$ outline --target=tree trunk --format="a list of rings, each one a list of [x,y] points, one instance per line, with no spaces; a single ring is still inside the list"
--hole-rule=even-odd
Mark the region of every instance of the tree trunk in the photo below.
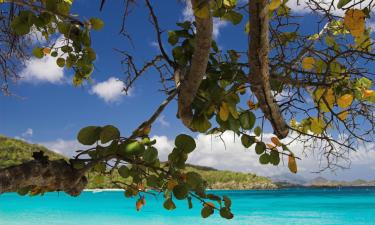
[[[250,25],[249,40],[249,62],[250,68],[249,81],[252,93],[256,96],[260,108],[273,127],[274,134],[281,139],[286,137],[289,131],[288,127],[283,117],[279,107],[273,96],[269,80],[270,79],[269,70],[269,39],[268,35],[269,31],[269,19],[268,0],[250,0],[249,3]]]

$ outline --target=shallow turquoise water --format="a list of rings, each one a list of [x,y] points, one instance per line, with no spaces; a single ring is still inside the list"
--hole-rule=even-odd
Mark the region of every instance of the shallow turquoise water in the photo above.
[[[375,225],[375,188],[312,189],[304,188],[289,189],[260,191],[215,191],[214,194],[224,194],[230,196],[233,202],[232,210],[236,217],[232,220],[224,220],[217,214],[207,219],[201,219],[199,203],[194,201],[196,208],[188,210],[186,201],[177,201],[177,209],[173,211],[167,211],[162,208],[163,199],[161,195],[156,199],[150,196],[146,196],[146,206],[138,213],[135,209],[135,199],[125,199],[122,192],[103,192],[97,193],[85,192],[76,198],[70,197],[61,193],[49,193],[42,197],[21,197],[16,194],[6,194],[0,195],[0,225],[7,225],[121,225],[125,224],[154,225],[164,224],[169,225],[189,225],[208,224],[212,225],[233,224],[239,225],[246,224],[258,225],[263,224],[281,224],[289,225],[296,224],[307,225],[314,224],[325,225],[362,224]]]

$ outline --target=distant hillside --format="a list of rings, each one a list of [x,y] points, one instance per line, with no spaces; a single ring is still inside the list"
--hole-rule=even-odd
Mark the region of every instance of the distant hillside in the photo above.
[[[313,179],[309,180],[307,180],[300,176],[298,175],[283,174],[275,176],[274,176],[270,178],[274,183],[280,187],[284,188],[285,187],[293,187],[297,186],[308,187],[334,187],[343,186],[341,187],[347,186],[351,187],[362,186],[375,186],[375,180],[371,181],[367,181],[365,180],[359,179],[352,181],[345,181],[329,180],[323,177],[317,177]]]
[[[35,144],[31,144],[21,140],[16,139],[8,138],[4,136],[0,135],[0,168],[10,167],[9,166],[22,164],[22,163],[33,159],[32,157],[32,153],[41,151],[45,152],[45,155],[48,155],[50,159],[59,159],[64,158],[63,156],[54,152],[49,150],[43,146]]]
[[[209,167],[193,165],[188,165],[185,171],[194,171],[199,173],[208,183],[208,187],[212,189],[234,189],[238,190],[245,189],[273,189],[278,187],[268,178],[249,173],[245,173],[226,171],[222,171]],[[65,157],[50,150],[40,145],[27,143],[27,142],[15,139],[5,137],[0,135],[0,168],[21,164],[26,161],[32,160],[32,153],[35,152],[42,151],[52,159],[60,159]],[[118,174],[113,174],[110,178],[110,176],[101,177],[94,173],[88,174],[89,181],[88,188],[118,188],[110,180],[121,180]],[[97,183],[98,179],[102,182]]]
[[[367,181],[365,180],[359,179],[352,181],[345,181],[329,180],[322,177],[317,177],[309,182],[308,185],[308,186],[321,187],[327,187],[346,186],[375,186],[375,180],[371,181]]]

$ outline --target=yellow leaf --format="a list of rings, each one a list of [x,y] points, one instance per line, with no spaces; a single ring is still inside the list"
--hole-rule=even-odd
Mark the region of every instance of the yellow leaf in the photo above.
[[[222,121],[227,121],[228,119],[229,114],[229,110],[228,105],[224,102],[223,101],[220,107],[219,116]]]
[[[302,61],[302,68],[306,70],[310,70],[314,68],[315,60],[313,57],[305,57]]]
[[[236,3],[236,1],[232,0],[223,0],[223,4],[225,8],[231,8],[235,7]]]
[[[248,100],[247,102],[247,106],[248,105],[250,109],[256,109],[256,104],[253,104],[255,103],[250,100]]]
[[[356,37],[360,37],[364,34],[365,28],[365,15],[363,11],[358,9],[350,9],[346,11],[344,18],[344,24],[347,29],[348,29],[352,36]]]
[[[240,85],[237,90],[237,92],[241,94],[245,94],[246,92],[246,86],[244,85]]]
[[[276,137],[272,137],[271,139],[272,143],[273,143],[277,146],[281,146],[282,144],[278,138]]]
[[[272,11],[278,8],[282,3],[282,1],[280,0],[271,0],[271,2],[269,4],[269,10]]]
[[[168,180],[167,185],[167,189],[171,191],[172,191],[174,187],[178,185],[178,182],[176,180],[172,179],[170,180]]]
[[[374,92],[374,90],[364,90],[362,94],[362,96],[364,99],[372,96]]]
[[[348,107],[352,104],[353,100],[353,96],[350,94],[345,94],[343,95],[339,98],[337,100],[337,105],[342,108],[344,108]]]
[[[325,127],[325,124],[323,120],[318,118],[310,118],[311,123],[310,126],[310,130],[315,134],[321,134],[323,131]]]
[[[295,128],[297,126],[297,122],[295,118],[291,119],[290,123],[291,127]]]
[[[248,21],[245,26],[245,33],[249,33],[250,31],[250,22]]]
[[[288,158],[288,166],[289,170],[293,173],[297,173],[297,167],[296,160],[294,156],[295,155],[289,155]]]
[[[314,96],[314,98],[317,103],[318,103],[320,110],[322,110],[324,112],[330,112],[330,109],[332,109],[334,105],[335,101],[335,98],[334,93],[332,89],[327,89],[319,88],[315,91]]]
[[[43,48],[43,53],[46,55],[50,54],[51,50],[50,48]]]
[[[347,118],[348,114],[348,111],[344,111],[338,114],[338,118],[343,121]]]

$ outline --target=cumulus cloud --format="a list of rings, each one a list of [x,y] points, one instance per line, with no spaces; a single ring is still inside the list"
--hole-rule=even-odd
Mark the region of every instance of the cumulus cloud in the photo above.
[[[327,11],[329,9],[331,13],[335,15],[342,16],[345,14],[345,11],[337,8],[337,5],[340,0],[333,0],[333,4],[332,5],[332,0],[320,0],[312,2],[310,2],[307,0],[302,0],[304,1],[298,0],[290,0],[285,4],[294,12],[302,14],[311,12],[311,8],[310,10],[309,5],[313,8],[316,8],[316,4],[320,4],[318,5]],[[367,6],[371,1],[369,0],[364,0],[362,3],[357,5],[356,8],[363,8]],[[356,1],[352,1],[352,2],[347,5],[349,6],[355,2]]]
[[[77,154],[76,151],[82,149],[86,149],[87,147],[80,144],[78,141],[74,140],[70,140],[56,139],[58,140],[48,142],[44,142],[38,143],[46,147],[51,150],[63,155],[69,157],[75,156]]]
[[[120,102],[122,98],[126,95],[123,91],[124,85],[124,83],[118,79],[114,77],[110,77],[108,80],[101,82],[98,83],[93,86],[91,90],[91,93],[96,95],[103,100],[108,103],[113,103]]]
[[[214,18],[213,23],[213,34],[214,38],[216,38],[218,37],[220,33],[220,29],[224,27],[228,24],[228,22],[220,19],[218,18]],[[183,19],[186,20],[190,21],[194,21],[194,17],[191,2],[189,1],[185,1],[186,5],[183,11]]]
[[[261,165],[259,162],[259,157],[254,150],[254,146],[248,149],[243,147],[239,138],[235,138],[233,133],[227,132],[221,138],[213,136],[199,134],[195,139],[197,146],[196,150],[189,155],[188,163],[205,166],[208,166],[220,169],[254,173],[266,176],[274,176],[286,174],[290,174],[287,167],[287,157],[277,166],[269,165]],[[321,174],[314,173],[320,169],[320,160],[319,155],[315,155],[311,153],[305,153],[302,145],[296,142],[289,146],[295,154],[302,159],[297,161],[299,173],[297,174],[306,178],[313,178],[322,175],[331,179],[339,179],[350,180],[358,178],[369,179],[375,179],[375,170],[373,163],[375,160],[375,143],[360,147],[356,152],[351,152],[350,156],[351,162],[351,168],[347,170],[339,170],[334,173],[330,171],[326,171]],[[173,140],[169,140],[166,136],[153,136],[157,141],[157,146],[160,151],[161,160],[166,160],[169,153],[173,150],[174,144]],[[271,134],[265,134],[263,139],[267,140],[274,136]]]
[[[62,82],[64,77],[64,72],[63,68],[58,67],[56,63],[56,58],[50,56],[46,56],[41,59],[40,59],[33,57],[25,63],[25,68],[21,71],[20,76],[24,79],[22,80],[28,82],[33,83],[40,83],[44,82],[56,84]]]
[[[23,132],[21,136],[25,138],[28,138],[33,136],[33,129],[29,128],[27,128],[25,132]]]

